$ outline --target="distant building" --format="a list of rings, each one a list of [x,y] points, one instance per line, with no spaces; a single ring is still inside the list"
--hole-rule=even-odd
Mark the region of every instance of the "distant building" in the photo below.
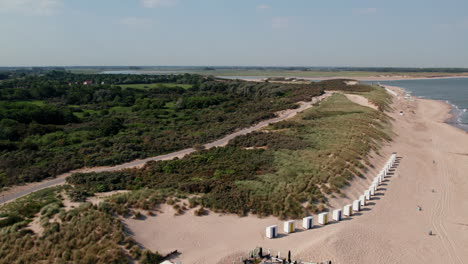
[[[90,85],[94,82],[90,81],[87,81],[83,82],[83,85]]]

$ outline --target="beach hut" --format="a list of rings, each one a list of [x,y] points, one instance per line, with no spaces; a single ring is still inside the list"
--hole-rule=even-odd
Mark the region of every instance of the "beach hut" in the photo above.
[[[385,176],[387,172],[386,167],[384,167],[380,172],[380,174],[383,176],[381,177],[385,177]]]
[[[313,226],[313,216],[309,216],[304,218],[303,219],[303,228],[306,229],[311,229]]]
[[[342,217],[342,211],[341,209],[337,209],[333,211],[333,216],[332,214],[333,220],[337,221],[341,221]]]
[[[328,212],[322,212],[324,213],[320,213],[318,216],[318,223],[322,225],[326,225],[328,222]]]
[[[376,179],[375,177],[372,183],[372,185],[378,186],[379,184],[379,180],[377,176]]]
[[[359,198],[360,204],[362,206],[366,206],[366,200],[365,195],[361,195]]]
[[[371,196],[371,191],[370,190],[366,190],[364,193],[365,198],[367,199],[365,200],[370,200]]]
[[[295,221],[293,220],[289,220],[291,221],[285,221],[284,224],[283,229],[284,227],[284,232],[288,234],[291,233],[293,233],[295,230]]]
[[[374,196],[375,195],[376,187],[375,185],[371,185],[369,191],[370,191],[370,195]]]
[[[353,201],[352,207],[353,211],[359,212],[361,210],[360,205],[360,200],[357,200]]]
[[[343,214],[346,216],[352,216],[352,204],[348,204],[350,205],[345,205],[343,210]]]
[[[272,239],[277,237],[278,235],[278,226],[276,225],[271,225],[273,226],[268,226],[266,229],[266,237]]]

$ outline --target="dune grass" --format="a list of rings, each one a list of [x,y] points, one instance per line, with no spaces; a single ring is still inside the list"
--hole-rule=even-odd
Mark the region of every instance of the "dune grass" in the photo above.
[[[116,264],[133,263],[137,260],[141,263],[160,263],[162,255],[141,248],[125,233],[123,225],[118,218],[114,217],[106,206],[94,206],[89,203],[84,203],[79,207],[67,211],[63,209],[61,192],[68,187],[55,187],[39,191],[0,207],[0,248],[0,263],[10,264],[31,263],[52,263],[103,264],[112,263]],[[41,234],[35,234],[28,226],[34,217],[40,217],[40,224],[44,230]]]
[[[125,189],[141,190],[147,188],[154,191],[140,191],[123,195],[111,201],[113,210],[118,213],[128,213],[127,208],[151,208],[175,193],[188,196],[195,195],[194,203],[216,211],[234,213],[244,215],[250,212],[261,216],[274,215],[283,218],[296,218],[323,210],[326,206],[328,194],[340,194],[340,189],[347,185],[352,178],[359,175],[365,168],[367,156],[372,150],[378,151],[380,144],[390,140],[388,123],[389,117],[382,112],[353,103],[341,94],[336,94],[316,107],[306,111],[291,120],[281,122],[268,127],[269,133],[254,133],[239,137],[231,141],[227,147],[201,151],[179,160],[151,162],[142,169],[136,169],[117,172],[82,174],[75,174],[67,180],[78,188],[83,188],[92,192]],[[158,195],[154,197],[156,190]]]

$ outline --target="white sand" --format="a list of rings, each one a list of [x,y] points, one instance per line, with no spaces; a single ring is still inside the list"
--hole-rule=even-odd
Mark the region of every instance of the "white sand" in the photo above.
[[[311,230],[299,232],[271,240],[264,238],[265,227],[271,224],[280,224],[280,221],[272,217],[261,219],[252,216],[240,218],[234,215],[219,216],[213,213],[207,216],[195,217],[190,211],[181,216],[175,216],[172,208],[163,205],[164,213],[142,220],[125,219],[125,223],[137,241],[147,248],[165,253],[176,249],[183,253],[177,258],[184,263],[232,263],[233,259],[238,260],[237,255],[246,255],[248,250],[260,245],[275,252],[280,250],[284,257],[290,249],[294,258],[317,261],[331,260],[335,263],[463,263],[468,261],[468,172],[468,134],[442,122],[447,116],[451,106],[441,102],[426,100],[407,101],[402,99],[402,91],[395,88],[390,88],[400,93],[393,106],[396,110],[390,115],[395,118],[394,130],[398,136],[390,145],[383,147],[382,156],[373,157],[373,163],[376,167],[367,175],[368,179],[358,179],[345,191],[348,197],[331,201],[332,206],[343,205],[356,198],[368,187],[372,178],[388,158],[391,152],[395,151],[403,158],[394,176],[389,178],[362,212],[344,221]],[[400,110],[406,112],[404,116],[397,115]],[[427,233],[431,229],[435,235],[430,237]],[[422,211],[417,211],[417,206],[422,206]]]
[[[40,237],[43,233],[44,231],[44,227],[40,224],[40,220],[41,214],[39,213],[35,215],[33,221],[28,224],[27,228],[31,230],[37,235]]]

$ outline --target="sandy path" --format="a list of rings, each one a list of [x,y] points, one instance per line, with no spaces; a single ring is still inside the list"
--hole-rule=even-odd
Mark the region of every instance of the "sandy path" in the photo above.
[[[81,172],[94,172],[115,171],[124,169],[141,167],[149,161],[170,160],[176,158],[181,158],[196,151],[192,148],[189,148],[179,151],[144,159],[140,159],[114,166],[108,166],[89,168],[78,169],[70,172],[59,175],[53,179],[48,179],[43,181],[10,188],[8,191],[0,192],[0,204],[12,201],[33,192],[53,186],[64,184],[67,177],[74,173]],[[330,96],[332,94],[328,92],[320,96],[314,97],[308,102],[299,102],[299,107],[295,109],[289,109],[277,113],[277,117],[263,121],[251,127],[245,128],[230,134],[218,140],[204,145],[206,149],[209,149],[215,147],[225,146],[230,140],[240,135],[244,135],[263,128],[270,124],[282,121],[293,117],[299,113],[311,107],[316,103]]]
[[[261,219],[252,216],[240,218],[232,215],[221,216],[213,213],[207,216],[194,217],[190,211],[184,215],[175,217],[171,208],[163,206],[164,212],[155,217],[148,217],[145,221],[125,219],[124,222],[135,237],[143,246],[165,253],[177,249],[184,253],[178,258],[184,263],[230,263],[234,260],[239,260],[238,255],[246,255],[247,251],[261,245],[266,249],[271,248],[273,252],[281,251],[285,255],[288,250],[292,250],[293,256],[308,261],[320,261],[331,260],[336,263],[468,263],[468,176],[468,134],[442,122],[447,118],[451,107],[444,103],[428,100],[409,101],[402,99],[402,91],[396,88],[389,88],[399,93],[392,106],[395,110],[391,115],[394,119],[394,130],[398,136],[390,145],[384,146],[381,156],[374,157],[373,162],[377,170],[384,164],[390,152],[395,151],[403,158],[395,173],[381,186],[369,205],[363,211],[344,221],[306,231],[299,232],[271,240],[264,237],[264,228],[271,224],[282,224],[278,219],[272,217]],[[334,200],[334,204],[347,203],[361,193],[374,175],[375,170],[368,174],[368,179],[358,179],[346,192],[349,197],[342,201]],[[407,113],[403,117],[397,114],[401,110]],[[429,237],[428,230],[433,230],[435,235]],[[422,211],[417,211],[417,206],[422,206]]]

